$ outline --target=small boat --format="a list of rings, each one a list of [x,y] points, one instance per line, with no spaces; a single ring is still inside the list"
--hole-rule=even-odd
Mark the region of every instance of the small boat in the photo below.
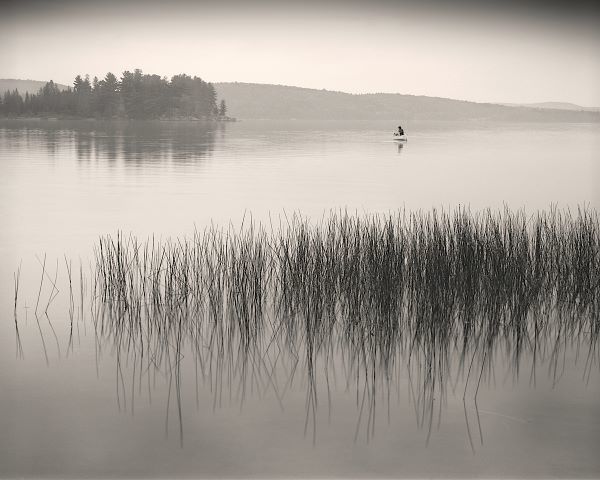
[[[407,136],[405,135],[399,135],[398,133],[394,133],[393,136],[393,140],[401,142],[406,142],[407,140]]]

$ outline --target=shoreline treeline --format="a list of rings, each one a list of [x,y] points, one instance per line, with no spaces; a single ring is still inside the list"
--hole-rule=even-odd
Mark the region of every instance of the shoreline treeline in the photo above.
[[[111,71],[101,80],[95,77],[90,81],[89,75],[77,75],[72,86],[63,91],[51,80],[35,94],[27,93],[23,96],[16,90],[5,92],[0,100],[0,114],[7,116],[38,115],[49,114],[82,117],[145,119],[176,118],[189,119],[212,118],[227,118],[227,107],[224,100],[217,102],[217,95],[213,84],[198,77],[184,74],[175,75],[170,79],[154,74],[143,74],[142,70],[136,68],[133,72],[125,71],[119,80]]]

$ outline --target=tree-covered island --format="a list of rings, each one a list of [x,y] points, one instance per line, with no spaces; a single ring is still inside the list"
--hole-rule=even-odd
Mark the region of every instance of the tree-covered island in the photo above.
[[[48,82],[35,94],[25,93],[24,97],[16,90],[5,92],[0,99],[0,116],[51,116],[111,119],[115,118],[134,119],[203,119],[232,120],[227,114],[227,107],[224,99],[218,102],[214,85],[197,77],[184,74],[175,75],[170,79],[154,74],[145,74],[138,68],[131,72],[126,70],[119,79],[110,71],[101,81],[95,76],[91,82],[89,76],[77,75],[72,86],[63,91],[52,80]]]

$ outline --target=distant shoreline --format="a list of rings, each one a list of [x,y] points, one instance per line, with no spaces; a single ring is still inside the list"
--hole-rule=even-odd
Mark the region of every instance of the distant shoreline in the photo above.
[[[74,121],[97,122],[112,122],[116,123],[127,122],[161,122],[184,123],[228,123],[240,121],[237,118],[228,116],[220,118],[196,118],[190,117],[186,118],[182,117],[164,118],[135,119],[124,117],[113,117],[109,118],[97,117],[86,117],[67,115],[49,115],[27,116],[4,116],[0,115],[0,120],[38,121]]]
[[[227,98],[228,111],[242,119],[280,119],[359,120],[389,120],[397,125],[424,120],[464,121],[462,120],[560,123],[564,122],[583,123],[600,123],[600,112],[543,108],[528,106],[507,106],[499,104],[474,102],[436,97],[381,93],[371,94],[355,94],[277,85],[241,83],[214,83],[218,98]]]
[[[0,116],[0,124],[8,125],[12,122],[16,125],[23,124],[56,124],[63,122],[68,124],[95,125],[110,125],[121,126],[138,124],[171,125],[224,125],[230,123],[253,123],[269,125],[286,124],[304,125],[308,124],[348,126],[373,125],[381,126],[385,130],[390,129],[395,130],[397,123],[395,119],[381,119],[365,118],[343,119],[295,118],[233,118],[229,116],[227,120],[212,118],[170,118],[140,119],[115,117],[111,118],[91,117],[56,116]],[[552,128],[558,130],[565,127],[583,127],[600,128],[600,121],[575,121],[567,119],[559,120],[518,120],[503,118],[476,118],[451,120],[447,119],[415,119],[403,121],[402,125],[410,130],[432,127],[447,129],[487,129],[497,127],[513,127],[517,129],[522,129],[534,127]]]

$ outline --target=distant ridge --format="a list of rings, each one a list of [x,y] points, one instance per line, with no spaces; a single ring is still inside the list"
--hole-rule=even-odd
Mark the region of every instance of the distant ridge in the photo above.
[[[4,92],[8,91],[12,91],[16,89],[23,95],[26,93],[32,94],[33,93],[37,93],[46,83],[46,81],[29,80],[13,79],[0,79],[0,94],[4,94]],[[66,85],[58,84],[56,84],[60,90],[65,90],[68,88]]]
[[[586,107],[564,102],[546,102],[530,104],[506,104],[480,103],[437,97],[384,93],[358,94],[280,85],[230,82],[214,83],[218,97],[226,100],[229,115],[241,119],[267,119],[282,120],[286,119],[327,120],[387,120],[400,122],[426,120],[458,121],[483,120],[537,122],[600,122],[600,107]],[[0,79],[0,94],[17,89],[21,94],[36,93],[45,85],[46,81],[13,79]],[[57,84],[59,89],[66,90],[67,85]]]
[[[453,121],[488,120],[538,122],[600,122],[600,113],[595,111],[579,111],[555,108],[533,108],[529,106],[511,106],[487,103],[479,103],[434,97],[384,93],[366,94],[352,94],[340,92],[279,85],[244,83],[214,83],[218,96],[226,99],[230,115],[242,119],[309,119],[332,120],[390,120],[401,121],[424,120],[444,120]]]
[[[576,104],[565,102],[542,102],[540,103],[516,104],[511,103],[509,104],[502,104],[508,106],[516,106],[532,108],[564,110],[575,111],[600,112],[600,107],[584,107]]]

